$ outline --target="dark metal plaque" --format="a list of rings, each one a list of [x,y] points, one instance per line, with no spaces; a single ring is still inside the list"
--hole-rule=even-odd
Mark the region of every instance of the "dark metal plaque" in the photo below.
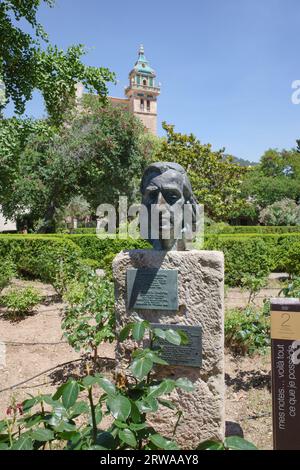
[[[177,285],[178,271],[174,270],[152,269],[127,269],[127,289],[128,309],[135,309],[176,310],[178,309],[178,287]]]
[[[271,339],[272,381],[273,434],[274,450],[300,450],[300,304],[299,299],[285,298],[276,298],[271,300]]]
[[[176,330],[180,329],[186,333],[189,339],[189,343],[186,345],[174,345],[162,339],[157,339],[157,346],[161,346],[163,349],[162,354],[162,358],[166,360],[171,365],[198,367],[202,367],[202,330],[201,326],[194,326],[166,324],[152,323],[151,325],[155,328],[159,328],[165,330],[169,329]],[[155,349],[155,342],[153,346]]]

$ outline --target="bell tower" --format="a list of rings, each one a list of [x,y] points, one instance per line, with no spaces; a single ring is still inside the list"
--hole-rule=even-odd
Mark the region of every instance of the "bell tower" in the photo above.
[[[160,93],[160,87],[155,84],[156,73],[150,66],[145,56],[143,44],[141,45],[138,54],[138,59],[135,64],[134,67],[129,74],[129,85],[125,90],[126,97],[129,101],[129,108],[134,114],[140,118],[146,128],[155,135],[157,134],[157,98]]]

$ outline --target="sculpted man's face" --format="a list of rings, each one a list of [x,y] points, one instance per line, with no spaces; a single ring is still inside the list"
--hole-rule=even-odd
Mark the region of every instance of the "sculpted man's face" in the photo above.
[[[176,234],[180,233],[182,227],[184,199],[183,190],[183,179],[179,172],[170,169],[162,174],[157,175],[153,172],[153,177],[149,176],[147,183],[144,189],[142,203],[148,208],[148,219],[149,229],[159,234],[156,238],[161,240],[162,247],[166,249],[170,248],[176,238]]]

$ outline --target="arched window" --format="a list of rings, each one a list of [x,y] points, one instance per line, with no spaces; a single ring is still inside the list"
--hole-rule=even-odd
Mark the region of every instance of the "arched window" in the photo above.
[[[140,108],[143,112],[144,110],[144,99],[141,99],[140,102]]]
[[[143,79],[143,85],[146,86],[147,84],[147,80],[145,79]]]

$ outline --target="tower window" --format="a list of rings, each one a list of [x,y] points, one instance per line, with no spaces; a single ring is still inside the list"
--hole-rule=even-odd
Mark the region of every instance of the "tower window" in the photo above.
[[[144,99],[141,99],[140,102],[140,108],[143,112],[144,110]]]
[[[147,80],[145,78],[143,81],[143,85],[146,86],[147,84]]]
[[[147,111],[150,111],[150,100],[147,100]]]

